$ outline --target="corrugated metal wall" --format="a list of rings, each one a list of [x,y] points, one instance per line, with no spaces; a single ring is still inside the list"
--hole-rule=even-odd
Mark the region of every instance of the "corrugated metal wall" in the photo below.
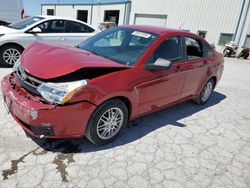
[[[221,33],[235,33],[236,28],[244,0],[153,0],[133,0],[131,13],[130,24],[134,24],[135,18],[135,14],[158,14],[167,15],[166,27],[176,28],[177,29],[183,24],[182,29],[189,30],[194,33],[197,33],[198,30],[202,30],[207,31],[206,39],[211,43],[218,45],[219,38]]]

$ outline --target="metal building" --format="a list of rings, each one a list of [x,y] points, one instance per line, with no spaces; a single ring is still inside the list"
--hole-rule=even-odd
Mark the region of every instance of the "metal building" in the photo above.
[[[250,47],[250,15],[249,6],[250,0],[173,0],[133,0],[130,17],[130,24],[146,24],[164,26],[162,27],[180,28],[200,35],[206,38],[210,43],[214,43],[217,50],[221,51],[224,47],[226,41],[234,40],[240,46],[246,46]]]
[[[125,25],[129,24],[129,17],[130,13],[131,3],[130,1],[126,1],[109,3],[103,3],[100,1],[98,2],[91,3],[71,4],[42,4],[41,9],[41,14],[44,15],[53,15],[67,17],[75,19],[78,19],[88,23],[96,27],[97,27],[99,23],[104,22],[114,22],[118,25]]]
[[[50,5],[46,4],[42,5],[42,14],[46,15],[51,14],[80,19],[96,26],[101,22],[109,20],[114,21],[119,25],[133,24],[148,25],[167,27],[186,30],[198,34],[202,36],[215,45],[217,50],[222,51],[226,42],[232,40],[234,40],[239,47],[244,46],[250,47],[250,12],[249,8],[250,4],[250,0],[171,0],[134,0],[130,1],[112,3],[75,4],[70,4]]]

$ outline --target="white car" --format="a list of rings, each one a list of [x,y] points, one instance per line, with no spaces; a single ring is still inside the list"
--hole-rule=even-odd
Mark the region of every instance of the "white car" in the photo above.
[[[0,26],[0,64],[3,66],[9,67],[13,66],[17,59],[18,59],[25,48],[34,41],[40,41],[55,44],[63,45],[72,47],[77,45],[88,38],[96,34],[99,30],[91,26],[84,22],[79,21],[61,17],[49,16],[34,16],[14,23],[7,26]]]

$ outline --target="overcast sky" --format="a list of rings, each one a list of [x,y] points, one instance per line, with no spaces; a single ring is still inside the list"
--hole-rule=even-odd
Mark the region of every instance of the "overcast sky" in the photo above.
[[[23,0],[24,3],[25,15],[33,16],[31,15],[37,15],[41,14],[41,4],[52,3],[58,3],[58,0]],[[59,0],[59,3],[87,3],[92,2],[92,0]],[[100,0],[100,2],[117,2],[126,1],[128,0]],[[98,2],[98,0],[93,0],[94,2]]]

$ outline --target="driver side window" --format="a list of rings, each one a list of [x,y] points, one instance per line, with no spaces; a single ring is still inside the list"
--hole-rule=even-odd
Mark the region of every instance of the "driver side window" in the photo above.
[[[171,38],[170,38],[165,41],[158,47],[150,58],[149,61],[149,63],[155,63],[158,58],[166,60],[173,62],[177,62],[182,60],[182,53],[181,38],[179,37],[173,37]]]
[[[65,23],[65,21],[63,20],[49,20],[51,21],[46,21],[42,23],[35,27],[38,28],[41,30],[41,33],[64,33]]]

